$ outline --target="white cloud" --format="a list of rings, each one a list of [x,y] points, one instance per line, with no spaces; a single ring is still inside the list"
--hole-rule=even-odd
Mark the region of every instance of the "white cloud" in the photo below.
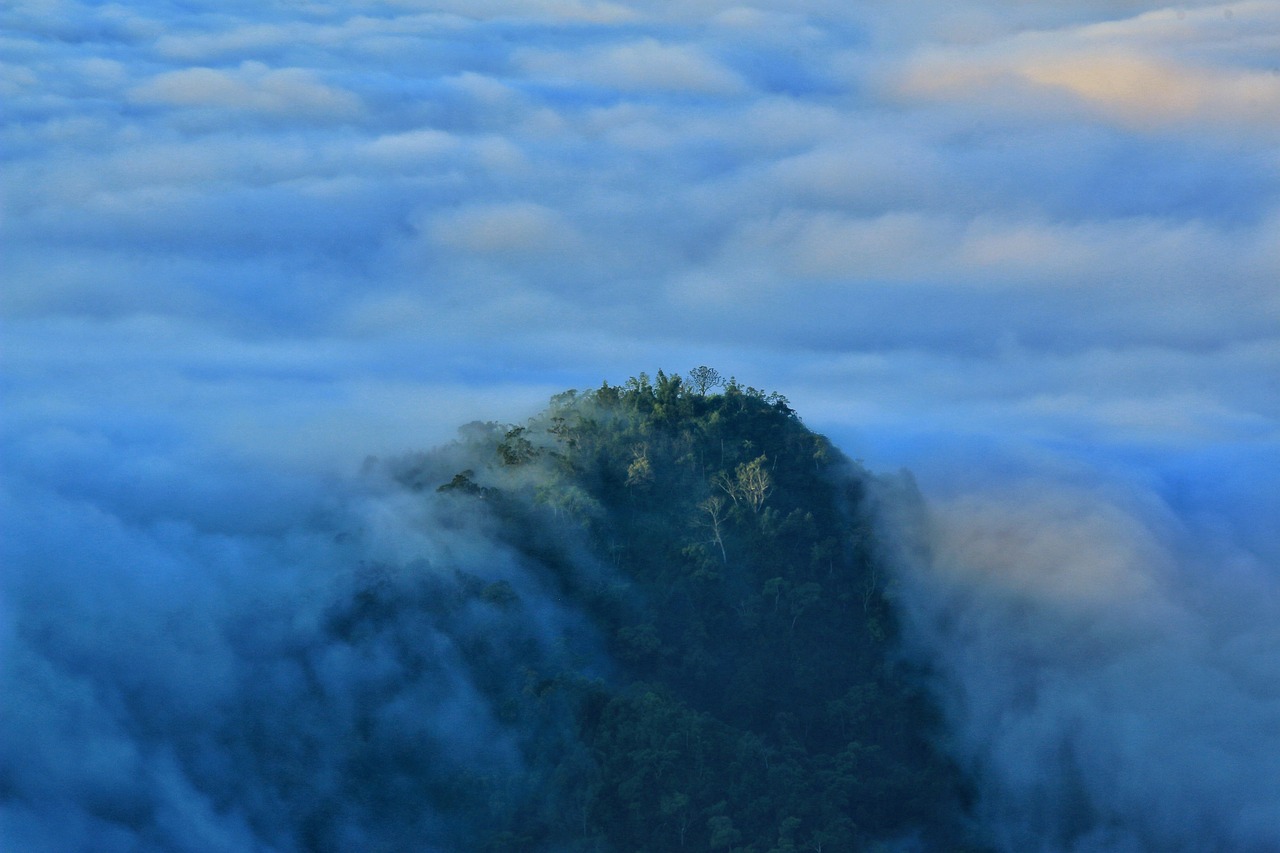
[[[428,225],[427,230],[433,242],[442,247],[482,255],[537,255],[566,252],[578,246],[581,240],[571,225],[552,209],[526,201],[469,207],[437,216]]]
[[[192,68],[161,73],[131,90],[130,97],[138,103],[163,105],[182,108],[211,108],[230,111],[255,113],[278,118],[303,118],[337,121],[349,120],[361,112],[360,100],[349,92],[320,82],[314,73],[306,69],[294,68],[272,69],[262,63],[246,61],[236,69]]]
[[[787,264],[780,272],[784,278],[789,274],[808,278],[854,280],[910,279],[938,266],[938,253],[944,251],[955,227],[949,222],[912,213],[894,213],[864,217],[820,213],[812,216],[784,217],[775,224],[784,230],[780,235]],[[747,231],[741,237],[750,244],[760,238]]]
[[[387,0],[388,5],[412,10],[433,11],[448,11],[468,17],[484,20],[529,20],[574,23],[613,24],[636,20],[638,14],[627,4],[606,2],[602,0]]]
[[[465,17],[436,11],[394,16],[355,15],[331,23],[334,15],[317,13],[314,20],[296,19],[283,22],[251,23],[224,29],[205,30],[195,29],[167,34],[156,41],[155,49],[161,56],[173,60],[196,63],[216,61],[225,57],[270,57],[306,47],[317,47],[337,52],[351,51],[357,54],[376,54],[385,52],[386,46],[412,44],[416,39],[454,36],[471,24]]]
[[[518,61],[528,75],[616,88],[626,91],[653,91],[710,95],[731,95],[744,92],[745,82],[733,71],[706,55],[695,46],[663,43],[651,38],[592,50],[584,55],[532,50],[519,54]]]
[[[1232,125],[1280,125],[1280,76],[1268,71],[1240,71],[1225,72],[1174,65],[1138,56],[1104,55],[1078,56],[1056,60],[1027,60],[1016,71],[1023,79],[1040,86],[1062,89],[1103,112],[1112,120],[1142,126],[1173,122],[1210,121]]]
[[[909,59],[892,85],[904,97],[985,102],[1038,114],[1053,108],[1052,95],[1066,96],[1059,111],[1074,103],[1113,123],[1137,129],[1196,128],[1206,122],[1222,130],[1278,127],[1280,112],[1280,78],[1266,58],[1268,49],[1280,43],[1280,17],[1271,3],[1246,3],[1198,9],[1189,14],[1167,9],[1126,19],[1054,29],[1025,31],[1006,37],[997,37],[977,47],[936,46],[922,49]]]
[[[368,143],[365,147],[367,155],[378,162],[393,165],[409,166],[435,160],[455,153],[459,147],[458,139],[449,133],[431,128],[424,128],[415,130],[382,135]]]

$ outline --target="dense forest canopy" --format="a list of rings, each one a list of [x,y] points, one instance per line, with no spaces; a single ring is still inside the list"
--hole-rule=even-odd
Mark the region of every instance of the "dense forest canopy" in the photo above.
[[[974,850],[964,831],[965,784],[934,743],[939,720],[896,650],[897,627],[866,492],[869,475],[801,422],[784,397],[747,387],[702,366],[684,378],[660,371],[582,393],[567,391],[524,425],[470,423],[453,445],[383,464],[395,482],[463,517],[481,517],[522,562],[520,578],[476,569],[422,575],[416,606],[533,626],[546,594],[581,619],[578,630],[551,637],[506,632],[474,633],[458,646],[497,715],[516,740],[520,771],[467,779],[450,793],[468,847],[501,850],[731,851],[866,850],[921,844],[931,850]],[[334,618],[349,636],[387,631],[407,616],[404,584],[372,571],[370,583]]]

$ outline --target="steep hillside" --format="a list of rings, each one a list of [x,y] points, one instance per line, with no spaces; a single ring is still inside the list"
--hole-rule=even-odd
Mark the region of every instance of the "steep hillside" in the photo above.
[[[460,649],[523,756],[518,779],[489,776],[460,791],[458,807],[481,827],[467,843],[498,849],[666,851],[675,849],[757,851],[882,849],[875,845],[923,843],[929,850],[963,850],[963,781],[934,746],[937,717],[895,654],[896,629],[889,577],[877,560],[876,534],[865,496],[868,475],[800,421],[785,399],[728,381],[704,367],[683,378],[662,373],[583,393],[565,392],[523,426],[471,423],[453,446],[386,465],[395,481],[465,518],[481,517],[518,558],[520,573],[455,572],[447,587],[417,600],[480,612],[499,625],[506,615],[532,625],[546,599],[581,618],[574,630],[499,648],[473,632]],[[367,588],[346,620],[353,623],[402,618],[385,585]]]

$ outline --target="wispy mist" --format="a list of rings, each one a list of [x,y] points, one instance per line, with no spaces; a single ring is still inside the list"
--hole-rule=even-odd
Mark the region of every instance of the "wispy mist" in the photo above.
[[[901,598],[917,656],[935,668],[935,691],[949,715],[951,748],[978,782],[980,816],[1001,851],[1267,851],[1276,849],[1280,825],[1274,806],[1280,794],[1280,581],[1274,562],[1222,528],[1177,511],[1155,491],[1104,478],[1085,478],[1036,474],[975,486],[926,505],[913,503],[910,488],[889,499],[890,507],[912,507],[900,529]]]
[[[527,680],[562,669],[569,658],[584,675],[600,670],[594,644],[580,618],[560,607],[537,572],[487,532],[482,509],[461,513],[370,475],[358,482],[277,479],[244,469],[189,469],[191,489],[177,482],[88,499],[21,483],[5,491],[4,581],[0,596],[4,701],[0,717],[0,835],[11,848],[33,851],[467,849],[519,809],[536,807],[543,759],[567,733],[568,717],[543,705],[528,719]],[[239,481],[208,507],[199,490],[224,474]]]

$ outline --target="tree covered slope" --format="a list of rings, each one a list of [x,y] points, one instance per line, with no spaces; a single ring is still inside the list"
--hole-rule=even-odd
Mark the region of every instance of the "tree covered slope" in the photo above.
[[[723,850],[763,853],[892,849],[965,850],[963,781],[934,745],[939,721],[908,668],[898,660],[889,576],[879,561],[866,491],[870,476],[802,423],[783,398],[738,385],[703,367],[684,378],[662,374],[554,398],[547,409],[521,426],[472,423],[453,446],[385,465],[395,481],[460,518],[481,519],[514,556],[519,572],[458,570],[415,598],[419,605],[492,621],[493,630],[459,632],[458,648],[519,753],[517,769],[452,780],[453,804],[471,849],[632,851]],[[336,618],[351,632],[380,631],[404,615],[404,588],[371,582]],[[548,600],[571,617],[541,635],[536,627]]]

